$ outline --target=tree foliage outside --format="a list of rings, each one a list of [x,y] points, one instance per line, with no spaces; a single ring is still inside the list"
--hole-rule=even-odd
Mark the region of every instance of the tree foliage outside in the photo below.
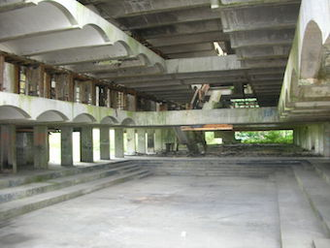
[[[292,144],[293,142],[293,131],[291,130],[280,130],[278,131],[259,131],[247,132],[249,131],[243,132],[237,132],[236,131],[235,136],[237,140],[241,140],[242,143],[253,144],[275,144],[279,143],[284,144]]]

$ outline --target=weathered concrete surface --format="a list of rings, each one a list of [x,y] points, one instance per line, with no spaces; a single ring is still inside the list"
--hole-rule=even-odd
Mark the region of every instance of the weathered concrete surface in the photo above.
[[[134,117],[137,125],[148,126],[163,126],[188,125],[211,124],[240,124],[275,123],[279,123],[279,121],[276,108],[270,108],[248,109],[224,109],[202,110],[173,111],[155,112],[136,112]]]
[[[216,177],[153,177],[145,180],[126,183],[94,193],[22,216],[7,224],[0,229],[0,242],[5,248],[23,247],[42,247],[46,244],[52,247],[109,247],[120,248],[131,247],[141,248],[152,247],[218,247],[235,248],[239,247],[252,248],[280,248],[277,199],[275,183],[268,179],[244,178],[229,178],[220,180]]]
[[[164,126],[187,125],[212,124],[250,124],[273,123],[280,123],[278,116],[277,109],[271,107],[267,108],[249,109],[225,109],[203,110],[171,111],[166,111],[158,112],[154,111],[144,112],[135,112],[119,110],[104,107],[100,107],[77,103],[73,103],[61,101],[2,92],[0,92],[0,122],[8,123],[9,122],[28,122],[32,121],[54,125],[63,123],[70,124],[90,124],[95,125],[99,124],[133,126]],[[110,117],[118,122],[118,124],[108,121]]]
[[[291,51],[286,68],[279,104],[279,110],[280,114],[283,119],[305,119],[307,118],[317,120],[327,115],[328,117],[330,96],[329,77],[329,43],[330,31],[329,26],[330,14],[329,10],[330,4],[328,0],[319,0],[317,5],[312,1],[304,0],[301,5],[301,12],[298,20],[298,24]]]

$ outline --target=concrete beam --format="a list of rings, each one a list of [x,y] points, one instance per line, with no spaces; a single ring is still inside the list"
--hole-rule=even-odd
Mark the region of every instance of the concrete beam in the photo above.
[[[144,15],[142,19],[140,16],[128,18],[116,19],[119,21],[127,28],[122,28],[124,29],[133,30],[137,32],[144,37],[141,31],[147,31],[147,29],[162,28],[171,25],[189,24],[190,23],[210,21],[219,20],[220,18],[220,14],[216,12],[211,11],[209,7],[200,7],[198,8],[185,9],[177,11],[171,11],[170,16],[168,13],[152,14]],[[184,31],[179,30],[186,34],[185,32],[189,32],[189,30]]]
[[[258,59],[279,58],[288,58],[291,49],[291,45],[284,45],[286,46],[280,45],[275,45],[277,46],[272,46],[260,47],[256,48],[254,47],[250,47],[240,48],[236,49],[236,53],[238,57],[240,60],[253,59]]]
[[[295,3],[300,3],[300,0],[266,0],[268,1],[262,0],[246,0],[248,1],[242,0],[211,0],[212,5],[210,6],[214,9],[239,8],[258,6],[278,5],[283,5]]]
[[[295,32],[295,28],[289,28],[291,29],[271,30],[261,30],[245,32],[238,32],[230,33],[230,37],[231,43],[232,48],[249,47],[265,46],[282,45],[290,45],[293,40]]]
[[[166,54],[169,59],[175,59],[186,58],[190,58],[203,57],[216,56],[218,55],[216,51],[214,50],[211,50],[207,51],[197,51],[182,53],[180,53]]]
[[[279,121],[278,113],[276,108],[260,108],[258,109],[226,109],[204,110],[179,111],[153,112],[137,112],[135,115],[135,119],[137,123],[142,126],[162,126],[169,125],[167,126],[188,125],[211,124],[239,124],[274,123],[278,123]]]
[[[287,59],[283,59],[279,58],[281,59],[268,59],[250,60],[246,60],[242,61],[242,66],[246,68],[271,68],[278,67],[282,68],[286,66],[287,62]]]
[[[299,4],[289,4],[291,5],[270,6],[266,8],[262,6],[255,6],[251,8],[230,9],[226,9],[222,10],[222,19],[224,32],[232,32],[253,30],[274,29],[281,29],[294,28],[297,22],[299,11]]]
[[[160,82],[151,82],[135,84],[127,84],[129,85],[124,84],[124,86],[129,88],[133,88],[139,91],[143,91],[150,88],[151,89],[165,88],[172,87],[182,86],[182,84],[178,83],[176,82],[178,81],[163,81],[164,84],[162,84],[162,81],[158,81]]]
[[[102,63],[84,63],[70,66],[67,68],[75,72],[82,73],[92,73],[109,72],[124,69],[139,68],[147,66],[147,62],[143,60],[139,59],[132,59],[128,60],[119,60],[121,61],[112,60]]]
[[[186,35],[200,33],[218,32],[222,30],[222,26],[219,14],[215,16],[217,19],[211,20],[205,20],[205,18],[210,18],[210,9],[205,9],[205,13],[201,13],[204,9],[199,9],[195,11],[189,10],[189,13],[192,13],[191,17],[183,17],[181,11],[177,18],[181,18],[186,22],[184,23],[175,24],[171,25],[167,25],[158,27],[150,27],[137,30],[140,36],[146,39],[153,39],[158,38],[171,37],[179,35]],[[199,15],[203,17],[203,19],[199,21],[195,21],[197,16]],[[133,26],[129,26],[131,31]],[[175,22],[179,21],[176,18]],[[153,23],[149,25],[154,25],[154,21]],[[159,21],[159,15],[157,15]],[[168,17],[168,15],[165,16]]]
[[[126,58],[129,56],[129,52],[124,48],[124,46],[119,43],[113,45],[112,44],[100,45],[85,47],[79,47],[75,48],[56,51],[49,52],[44,54],[29,56],[36,60],[41,61],[53,65],[66,65],[96,61],[103,61],[117,59]]]
[[[100,73],[94,74],[95,77],[99,79],[111,79],[122,78],[131,77],[152,75],[156,75],[163,74],[165,69],[160,66],[157,65],[155,66],[143,68],[136,68],[124,69],[120,69],[116,71],[107,73]]]
[[[170,74],[173,73],[190,73],[203,72],[220,71],[224,71],[237,70],[242,69],[241,63],[237,59],[237,55],[229,55],[227,56],[223,56],[219,57],[217,56],[198,58],[181,59],[177,59],[167,60],[166,63],[167,72]]]
[[[162,49],[162,47],[177,45],[194,44],[209,42],[224,41],[229,41],[229,35],[225,34],[221,32],[217,31],[218,32],[213,32],[205,33],[202,35],[198,34],[180,35],[182,36],[167,37],[151,39],[146,40],[157,48]]]
[[[166,3],[162,0],[153,0],[141,2],[142,1],[132,2],[128,2],[119,0],[110,2],[105,0],[89,0],[89,3],[95,4],[101,9],[108,15],[115,19],[121,18],[125,18],[155,13],[165,12],[178,10],[190,8],[194,8],[204,6],[210,6],[209,0],[183,0],[179,1],[175,0],[167,0]]]
[[[166,54],[183,53],[198,51],[206,51],[215,50],[214,46],[212,42],[208,42],[210,43],[193,44],[187,45],[182,45],[165,47],[161,48],[161,51]]]

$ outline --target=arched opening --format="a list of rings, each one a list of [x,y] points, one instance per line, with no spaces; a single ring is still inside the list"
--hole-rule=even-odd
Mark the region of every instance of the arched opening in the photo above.
[[[301,63],[300,70],[301,78],[305,79],[310,78],[315,78],[319,71],[321,63],[322,43],[322,33],[317,23],[313,21],[310,21],[307,26],[305,30],[302,46],[301,57]]]
[[[81,114],[77,116],[73,119],[73,122],[80,123],[92,123],[96,122],[96,120],[92,115],[88,114],[84,114],[86,113],[82,114]]]
[[[58,111],[54,110],[50,110],[41,114],[37,117],[37,121],[44,122],[60,122],[67,121],[68,119],[66,116]]]
[[[131,118],[127,118],[122,121],[121,125],[126,126],[135,126],[136,125],[134,120]]]
[[[114,125],[119,123],[116,118],[115,118],[111,116],[106,116],[108,117],[104,117],[101,121],[101,124],[106,125]]]
[[[8,105],[2,105],[4,106],[0,106],[0,120],[18,120],[27,119],[31,118],[25,111],[17,107]]]

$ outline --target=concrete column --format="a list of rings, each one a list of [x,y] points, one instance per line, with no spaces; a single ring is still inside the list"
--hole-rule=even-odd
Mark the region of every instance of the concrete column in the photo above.
[[[17,173],[17,166],[16,145],[16,127],[13,125],[2,125],[1,128],[1,137],[0,141],[1,151],[0,158],[1,170],[8,169],[13,171],[13,173]]]
[[[232,144],[237,142],[235,138],[235,132],[233,131],[215,131],[214,133],[214,137],[217,138],[222,138],[222,143],[225,144]]]
[[[146,144],[145,129],[137,129],[138,138],[137,151],[138,153],[142,154],[146,154]]]
[[[80,139],[80,158],[81,162],[93,162],[93,128],[88,126],[85,126],[81,128]]]
[[[124,144],[123,129],[121,128],[119,129],[115,129],[115,157],[118,158],[123,158],[124,156]]]
[[[18,164],[23,167],[31,166],[34,164],[33,147],[33,133],[31,132],[21,132],[16,134],[16,144],[17,150],[16,148],[17,156],[17,164]]]
[[[156,129],[155,131],[155,135],[154,139],[155,138],[154,142],[155,152],[158,153],[162,152],[163,148],[163,142],[162,129]]]
[[[155,130],[153,129],[149,129],[147,132],[147,153],[153,154],[155,152],[154,147],[154,138]]]
[[[127,154],[130,155],[135,155],[136,153],[135,136],[135,129],[130,128],[126,130],[127,144]]]
[[[48,153],[49,148],[48,143],[48,130],[47,126],[35,126],[33,135],[34,137],[33,154],[34,152],[34,167],[37,168],[47,169],[48,167],[48,157],[49,151]]]
[[[323,142],[323,146],[324,154],[322,154],[326,157],[330,157],[330,123],[325,123],[324,126],[324,131]]]
[[[100,130],[100,156],[101,160],[110,160],[110,138],[109,127],[101,127]]]
[[[73,166],[73,127],[62,127],[61,130],[61,165],[64,166]]]
[[[3,91],[4,89],[4,78],[5,62],[5,58],[3,54],[1,54],[0,57],[0,91]]]

